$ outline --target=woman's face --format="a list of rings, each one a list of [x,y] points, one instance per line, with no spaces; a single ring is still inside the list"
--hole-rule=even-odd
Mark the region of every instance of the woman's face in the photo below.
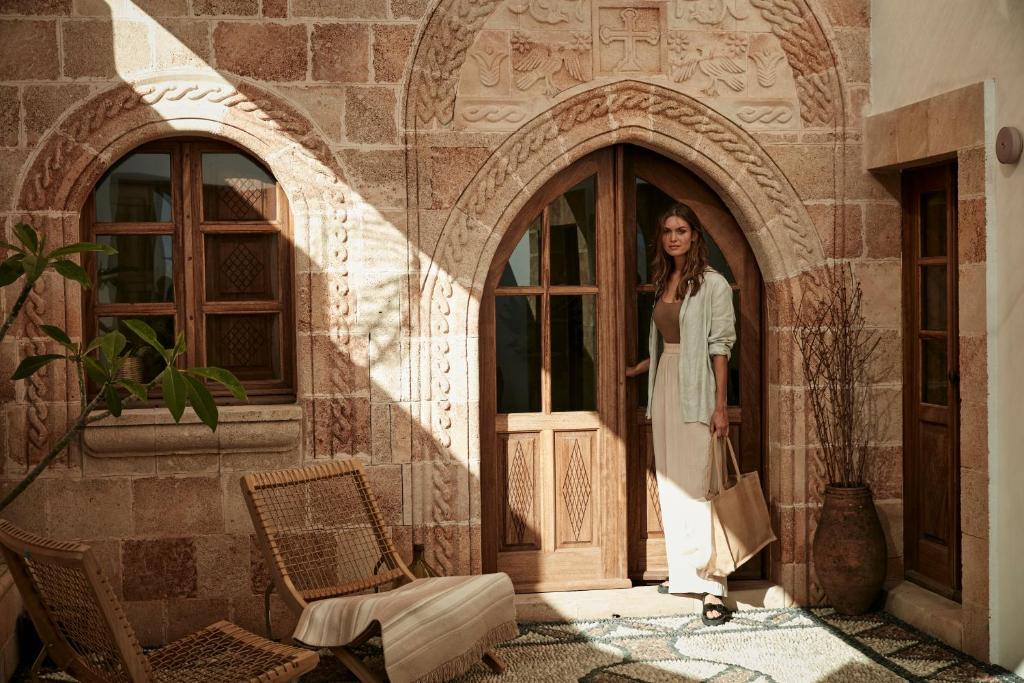
[[[693,236],[693,231],[690,225],[683,219],[677,216],[669,216],[664,223],[662,233],[662,247],[670,257],[680,257],[687,253],[691,247]]]

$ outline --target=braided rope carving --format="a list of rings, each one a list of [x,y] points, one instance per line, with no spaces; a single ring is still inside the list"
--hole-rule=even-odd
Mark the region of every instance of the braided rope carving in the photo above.
[[[465,61],[467,51],[480,29],[499,4],[500,0],[453,0],[436,11],[437,20],[430,23],[421,45],[422,57],[417,60],[419,64],[415,82],[417,120],[423,124],[429,124],[435,118],[443,125],[448,125],[453,119],[459,73]]]

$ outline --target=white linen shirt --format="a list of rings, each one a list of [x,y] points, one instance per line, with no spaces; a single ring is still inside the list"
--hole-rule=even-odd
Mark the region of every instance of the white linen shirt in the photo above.
[[[731,287],[725,277],[709,267],[705,272],[703,284],[697,293],[692,296],[688,290],[681,304],[679,314],[680,344],[679,378],[681,414],[680,419],[684,422],[700,422],[708,425],[715,408],[716,386],[711,356],[722,355],[728,359],[736,340],[735,319]],[[649,338],[648,405],[646,415],[651,418],[651,400],[653,396],[658,363],[662,348],[662,339],[651,316]]]

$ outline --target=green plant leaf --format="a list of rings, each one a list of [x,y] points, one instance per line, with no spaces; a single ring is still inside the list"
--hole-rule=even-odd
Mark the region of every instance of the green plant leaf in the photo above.
[[[77,282],[84,288],[88,289],[91,285],[87,272],[79,265],[67,259],[59,259],[53,264],[56,271],[65,278]]]
[[[127,341],[125,335],[118,331],[114,330],[99,337],[100,347],[106,358],[108,364],[113,365],[114,360],[120,355],[126,345]]]
[[[45,270],[49,262],[43,257],[37,256],[33,254],[28,254],[23,257],[22,262],[22,266],[23,270],[30,280],[34,281],[38,279]]]
[[[40,325],[40,329],[49,337],[70,350],[74,349],[73,343],[69,336],[59,327],[43,324],[45,325]]]
[[[13,380],[24,379],[31,376],[40,369],[53,361],[66,357],[58,354],[43,354],[26,357],[18,366],[11,378]]]
[[[82,357],[85,370],[90,379],[97,385],[103,385],[107,380],[109,375],[105,369],[97,362],[95,358],[86,355]]]
[[[155,332],[150,325],[141,320],[135,319],[130,319],[122,321],[125,326],[146,343],[158,351],[165,360],[169,362],[169,351],[162,346]]]
[[[23,266],[23,255],[18,254],[5,259],[0,265],[0,287],[9,285],[17,280],[24,273]]]
[[[117,250],[113,246],[88,242],[78,242],[52,251],[47,257],[51,259],[56,259],[72,254],[90,252],[101,252],[107,255],[112,255],[117,254]]]
[[[122,378],[118,380],[117,384],[126,388],[130,393],[134,397],[141,401],[146,401],[148,398],[148,391],[146,387],[137,381],[125,378]]]
[[[104,392],[104,398],[106,406],[110,413],[116,417],[120,417],[122,410],[122,402],[120,397],[117,392],[116,388],[112,385],[108,385]]]
[[[211,394],[201,381],[189,375],[183,375],[188,387],[188,394],[189,402],[202,421],[209,426],[212,431],[216,430],[219,416],[217,407]]]
[[[39,248],[39,244],[38,235],[34,228],[27,224],[23,223],[19,223],[14,226],[14,233],[17,238],[26,248],[31,253],[36,253]]]
[[[193,375],[213,380],[221,384],[231,391],[234,397],[239,400],[246,400],[247,396],[244,388],[236,377],[229,371],[221,368],[213,367],[200,367],[196,368],[190,368],[187,372]]]
[[[176,339],[175,345],[172,352],[174,357],[180,356],[184,353],[186,349],[185,342],[185,336],[183,332],[179,332]]]
[[[17,254],[24,255],[24,251],[23,247],[18,246],[14,244],[4,241],[0,241],[0,248],[5,250],[14,252]]]
[[[162,374],[163,401],[177,424],[180,420],[186,404],[187,386],[183,374],[173,367],[167,366]]]

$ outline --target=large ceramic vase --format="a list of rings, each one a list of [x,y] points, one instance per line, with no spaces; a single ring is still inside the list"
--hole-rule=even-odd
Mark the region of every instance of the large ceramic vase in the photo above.
[[[887,549],[883,531],[868,486],[847,487],[827,485],[822,513],[813,541],[813,557],[815,571],[830,604],[840,613],[852,615],[862,614],[870,608],[878,596],[886,575]]]

